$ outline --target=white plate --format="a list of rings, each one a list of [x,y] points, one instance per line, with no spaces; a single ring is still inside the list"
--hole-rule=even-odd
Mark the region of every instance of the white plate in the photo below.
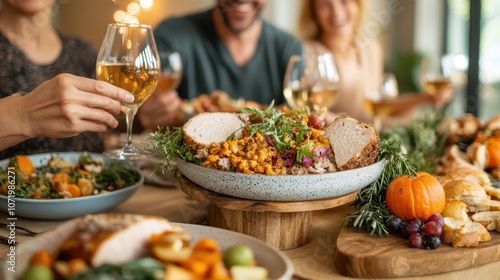
[[[290,260],[285,254],[274,249],[256,238],[239,233],[212,227],[180,223],[176,223],[187,231],[191,236],[194,244],[200,239],[206,237],[216,240],[223,250],[235,245],[243,244],[251,247],[254,253],[257,264],[268,269],[270,280],[288,280],[292,278],[294,272],[292,264]],[[75,224],[80,219],[74,219],[65,222],[53,230],[40,234],[18,245],[16,249],[16,272],[12,273],[6,269],[9,265],[7,261],[2,263],[3,277],[0,279],[11,280],[20,278],[27,267],[32,254],[42,249],[46,249],[52,253],[71,233],[71,229],[75,228]]]
[[[177,166],[183,174],[187,178],[200,186],[215,192],[235,197],[247,199],[267,201],[304,201],[331,198],[342,196],[359,190],[375,181],[380,175],[385,165],[385,160],[380,161],[368,166],[360,168],[330,173],[301,175],[273,175],[247,174],[207,168],[202,166],[180,160],[177,160]]]
[[[144,182],[144,176],[138,171],[140,175],[140,179],[137,183],[119,190],[113,191],[108,193],[83,197],[66,199],[54,199],[48,200],[30,199],[14,198],[15,206],[13,207],[15,216],[36,219],[65,219],[93,213],[98,213],[109,209],[125,201],[133,195]],[[64,152],[60,153],[48,153],[33,155],[28,155],[36,168],[46,164],[52,155],[59,155],[63,159],[72,163],[76,163],[82,153],[78,152]],[[8,213],[8,198],[0,194],[0,211]],[[89,153],[93,159],[103,159],[107,166],[113,161],[100,154]],[[0,167],[6,170],[9,159],[0,160]]]

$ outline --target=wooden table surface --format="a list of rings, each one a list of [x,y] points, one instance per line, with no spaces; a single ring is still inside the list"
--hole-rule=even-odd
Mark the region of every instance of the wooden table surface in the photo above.
[[[336,246],[336,239],[342,227],[342,222],[346,215],[354,210],[348,206],[344,205],[336,208],[313,212],[312,238],[310,243],[298,248],[284,251],[293,262],[296,275],[304,279],[352,279],[339,274],[333,265]],[[204,206],[190,199],[180,189],[172,187],[159,187],[144,185],[132,198],[107,212],[151,214],[165,217],[174,222],[189,223],[204,222],[205,212]],[[399,279],[499,279],[500,271],[500,262],[495,262],[486,265],[450,273],[434,275],[424,277],[404,278]],[[34,220],[18,217],[17,226],[24,226],[40,232],[50,229],[64,222],[64,220]],[[18,230],[16,234],[16,241],[20,243],[31,237]],[[0,258],[5,259],[9,249],[8,245],[0,244]],[[9,231],[3,226],[0,230],[0,234],[6,236]],[[6,222],[7,215],[0,213],[0,220]]]

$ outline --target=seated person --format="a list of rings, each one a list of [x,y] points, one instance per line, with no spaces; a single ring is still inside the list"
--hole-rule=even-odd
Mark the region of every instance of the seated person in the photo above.
[[[273,99],[277,105],[284,103],[283,90],[283,81],[288,61],[291,56],[302,52],[302,45],[300,41],[262,19],[260,15],[266,0],[218,0],[216,6],[209,10],[177,18],[171,18],[162,22],[155,31],[155,38],[159,51],[175,51],[181,54],[183,66],[182,80],[177,91],[162,92],[157,91],[139,108],[138,117],[145,128],[154,130],[159,126],[174,126],[183,123],[181,111],[181,99],[191,100],[202,94],[209,94],[217,90],[225,91],[232,99],[242,98],[264,104],[270,104]]]
[[[104,151],[103,133],[88,132],[82,127],[72,127],[79,119],[88,121],[87,125],[96,121],[96,116],[85,116],[89,111],[93,103],[108,102],[108,104],[98,104],[101,110],[109,109],[111,100],[91,97],[89,95],[103,89],[91,87],[98,85],[102,87],[101,83],[76,79],[79,83],[74,85],[66,84],[75,82],[75,78],[64,75],[53,80],[48,84],[64,89],[64,92],[49,92],[48,85],[41,86],[38,91],[45,91],[37,95],[30,94],[25,97],[14,99],[9,97],[12,93],[24,94],[32,91],[38,86],[62,73],[66,73],[89,78],[95,77],[95,66],[97,55],[95,48],[87,41],[71,36],[61,34],[52,24],[54,0],[44,1],[2,0],[0,11],[0,55],[2,62],[0,69],[0,98],[5,98],[18,104],[24,104],[32,107],[13,107],[31,116],[31,121],[38,127],[45,127],[55,124],[51,122],[42,124],[47,119],[35,117],[56,118],[64,114],[64,118],[59,119],[59,125],[65,126],[54,129],[74,131],[73,137],[61,139],[32,138],[32,136],[50,134],[49,131],[28,131],[29,127],[12,127],[21,121],[13,117],[18,114],[2,112],[2,121],[11,120],[11,125],[5,133],[12,129],[26,129],[21,136],[31,138],[0,152],[0,159],[7,158],[17,154],[29,154],[47,152],[70,151],[79,151],[100,152]],[[50,115],[35,115],[45,113],[44,109],[53,110]],[[100,111],[101,116],[109,118],[108,113]],[[109,125],[110,120],[106,119],[101,122]],[[82,106],[86,107],[81,112],[77,109]],[[75,93],[81,96],[65,95]],[[77,85],[86,86],[78,89]],[[35,98],[29,102],[27,98]],[[86,96],[91,99],[85,101]],[[68,111],[61,113],[61,109]],[[96,128],[88,130],[96,131]],[[69,104],[60,104],[65,102]]]
[[[369,1],[363,0],[303,0],[300,18],[299,29],[302,39],[306,41],[305,48],[310,53],[320,53],[329,52],[334,55],[340,77],[340,83],[337,100],[330,110],[336,113],[346,113],[359,120],[369,123],[373,122],[372,116],[364,109],[365,92],[370,91],[376,91],[381,87],[384,68],[383,52],[380,43],[362,32],[362,27],[366,12],[366,6]],[[405,94],[397,98],[390,115],[394,117],[399,118],[420,107],[427,105],[431,105],[439,108],[448,103],[453,96],[451,87],[440,94],[432,95],[427,93]]]

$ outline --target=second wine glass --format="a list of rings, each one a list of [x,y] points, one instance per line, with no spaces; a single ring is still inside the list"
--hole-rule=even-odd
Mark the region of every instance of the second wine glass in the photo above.
[[[334,105],[337,97],[337,93],[339,82],[339,76],[333,56],[329,53],[317,55],[306,54],[301,56],[295,55],[291,57],[287,66],[284,83],[284,95],[288,105],[293,109],[305,109],[311,112],[319,112],[325,108],[327,109]]]
[[[163,51],[158,55],[160,55],[161,65],[162,70],[161,73],[157,88],[157,90],[163,91],[174,90],[178,87],[182,79],[182,75],[183,67],[181,56],[178,52]]]
[[[121,149],[103,152],[105,155],[115,159],[126,160],[137,160],[146,156],[132,144],[132,127],[133,121],[138,109],[151,95],[157,86],[160,73],[160,62],[151,26],[139,24],[133,24],[117,23],[108,25],[107,31],[98,55],[96,67],[97,79],[108,82],[116,86],[127,90],[135,96],[134,102],[130,103],[122,103],[122,110],[125,114],[127,126],[127,141],[125,146]]]
[[[432,59],[429,57],[425,57],[427,58],[422,59],[420,71],[420,82],[423,89],[428,93],[432,95],[440,94],[444,92],[451,84],[451,68],[446,61],[442,58],[437,59],[437,58]]]
[[[399,93],[399,87],[395,75],[391,73],[383,73],[382,83],[378,89],[374,90],[367,90],[365,93],[365,108],[370,115],[372,115],[374,126],[378,132],[382,129],[382,122],[383,118],[389,116],[392,110],[393,110],[394,102]]]

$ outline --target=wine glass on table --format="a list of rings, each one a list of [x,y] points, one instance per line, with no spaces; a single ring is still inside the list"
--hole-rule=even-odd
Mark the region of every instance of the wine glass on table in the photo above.
[[[284,95],[288,105],[293,110],[302,109],[306,109],[308,113],[315,112],[320,112],[333,106],[336,100],[339,83],[339,76],[335,62],[332,54],[328,53],[317,55],[306,54],[302,55],[293,55],[289,60],[284,80]]]
[[[157,90],[164,91],[173,90],[177,89],[181,81],[182,77],[183,66],[181,57],[178,52],[168,51],[162,51],[158,54],[160,55],[161,65],[162,70],[160,76],[157,88]]]
[[[432,59],[428,57],[422,59],[420,73],[420,82],[422,87],[425,91],[431,95],[436,95],[444,93],[446,89],[450,87],[452,83],[451,74],[451,68],[449,64],[443,58],[437,59]]]
[[[391,73],[384,73],[381,86],[377,89],[373,90],[366,90],[365,95],[365,108],[370,115],[372,115],[374,126],[378,132],[382,129],[382,123],[383,119],[389,115],[393,109],[394,102],[397,97],[399,93],[399,87],[395,75]]]
[[[157,86],[160,75],[160,61],[151,26],[139,24],[114,23],[109,25],[97,58],[97,79],[108,82],[116,86],[129,91],[136,97],[133,103],[122,103],[122,110],[125,114],[127,127],[127,140],[126,145],[122,148],[117,150],[105,151],[104,155],[115,159],[126,160],[136,160],[144,158],[145,154],[135,147],[132,143],[132,127],[133,121],[138,109],[151,95]]]

